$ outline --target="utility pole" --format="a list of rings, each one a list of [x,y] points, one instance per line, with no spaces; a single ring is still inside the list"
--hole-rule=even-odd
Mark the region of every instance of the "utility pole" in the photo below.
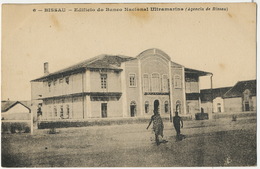
[[[169,103],[170,107],[169,105],[170,117],[170,122],[172,122],[172,117],[171,106],[172,108],[171,96],[170,83],[168,78],[168,84],[169,98]]]
[[[211,101],[212,105],[211,109],[212,109],[211,113],[213,113],[213,88],[212,79],[213,75],[212,73],[210,77],[211,83]]]

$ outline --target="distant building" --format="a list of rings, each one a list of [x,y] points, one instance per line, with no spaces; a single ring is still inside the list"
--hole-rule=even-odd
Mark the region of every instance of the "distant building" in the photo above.
[[[256,99],[256,80],[251,80],[247,81],[240,81],[236,83],[234,87],[233,87],[229,90],[223,95],[225,107],[225,112],[234,111],[256,111],[257,104]]]
[[[224,112],[224,103],[223,96],[228,90],[232,88],[233,87],[223,87],[223,88],[205,89],[201,90],[201,106],[203,109],[205,113],[212,112]],[[212,103],[212,99],[213,101],[213,106]]]
[[[205,112],[211,112],[211,111],[213,107],[213,112],[233,112],[252,111],[256,111],[257,104],[256,101],[256,80],[250,80],[246,81],[240,81],[236,83],[233,87],[228,87],[211,89],[207,89],[201,90],[201,105]],[[213,100],[213,106],[212,103],[212,98]]]
[[[31,118],[31,109],[25,104],[28,102],[11,101],[2,101],[1,104],[1,119],[4,120],[30,120]]]
[[[40,104],[42,112],[42,120],[86,119],[93,118],[122,117],[150,117],[153,113],[153,105],[155,100],[158,100],[160,104],[160,112],[162,116],[168,116],[176,110],[183,116],[194,116],[194,114],[200,112],[200,100],[199,77],[202,76],[212,75],[211,73],[187,68],[181,65],[171,61],[170,56],[158,49],[149,49],[139,54],[137,57],[131,57],[119,55],[100,55],[77,64],[53,73],[49,73],[47,63],[44,64],[44,69],[45,75],[31,81],[33,110],[35,113]]]

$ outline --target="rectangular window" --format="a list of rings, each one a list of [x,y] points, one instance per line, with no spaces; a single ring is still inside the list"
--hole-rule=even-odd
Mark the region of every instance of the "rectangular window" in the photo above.
[[[102,89],[106,89],[107,87],[107,74],[101,74],[101,87]]]
[[[65,80],[68,85],[69,83],[69,77],[66,77]]]
[[[174,87],[177,88],[181,88],[182,87],[181,82],[181,77],[179,75],[175,75],[174,78]]]
[[[53,83],[54,87],[56,85],[57,81],[58,80],[54,80]]]
[[[57,80],[56,79],[53,81],[54,90],[55,92],[56,88]]]
[[[129,77],[130,87],[136,87],[136,81],[135,74],[130,74]]]
[[[57,117],[58,116],[57,111],[57,109],[55,105],[54,108],[54,117]]]
[[[63,110],[63,106],[61,104],[60,109],[60,117],[63,118],[64,118]]]
[[[70,109],[69,105],[67,105],[67,109],[66,116],[65,118],[69,118],[70,113]]]
[[[48,81],[48,84],[49,92],[51,92],[51,81]]]

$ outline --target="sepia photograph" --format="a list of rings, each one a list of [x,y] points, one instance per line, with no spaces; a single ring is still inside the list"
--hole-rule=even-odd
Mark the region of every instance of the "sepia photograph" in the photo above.
[[[65,4],[2,4],[1,71],[1,167],[38,167],[42,168],[59,167],[257,167],[257,97],[256,67],[257,36],[256,25],[257,3],[113,3],[109,4],[93,3]]]

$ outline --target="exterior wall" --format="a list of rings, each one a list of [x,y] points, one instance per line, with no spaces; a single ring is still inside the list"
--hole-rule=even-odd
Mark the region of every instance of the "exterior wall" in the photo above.
[[[185,85],[186,89],[186,93],[200,93],[199,88],[199,86],[198,82],[186,82],[188,81],[184,82],[187,83]]]
[[[125,91],[122,93],[126,95],[126,112],[125,117],[129,117],[131,116],[130,107],[131,102],[135,102],[136,106],[136,116],[140,116],[142,115],[140,101],[140,97],[141,93],[140,89],[140,85],[139,81],[140,79],[139,75],[138,60],[134,60],[125,63],[125,69],[123,73],[124,73],[125,81]],[[130,86],[130,74],[134,74],[136,78],[136,85],[134,86]]]
[[[159,111],[161,116],[166,117],[170,116],[170,107],[169,96],[163,96],[165,95],[160,96],[156,96],[148,95],[149,96],[144,96],[143,103],[144,116],[150,117],[151,116],[154,114],[154,101],[157,100],[159,101]],[[149,105],[146,113],[145,105],[146,103],[150,103],[147,105]],[[166,101],[168,104],[168,106],[165,105]],[[167,108],[164,107],[166,106]]]
[[[242,98],[240,97],[238,98],[225,98],[224,101],[225,112],[239,111],[240,113],[242,110]]]
[[[10,109],[6,112],[1,113],[2,119],[7,120],[29,120],[31,119],[31,115],[30,110],[25,107],[24,106],[20,104],[16,104],[15,106]]]
[[[189,100],[185,101],[187,102],[187,114],[192,115],[192,117],[195,117],[195,114],[200,112],[201,111],[200,108],[199,101],[197,100]]]
[[[255,111],[257,110],[257,101],[256,96],[252,96],[253,109],[252,107],[253,111]]]
[[[54,79],[49,79],[37,84],[32,83],[32,100],[43,98],[42,112],[43,112],[42,118],[47,120],[56,119],[74,119],[97,118],[102,118],[101,103],[107,103],[107,117],[132,117],[131,111],[135,105],[134,117],[151,116],[153,113],[153,105],[155,100],[159,100],[160,106],[160,112],[162,116],[168,116],[176,110],[177,105],[179,105],[179,110],[180,115],[185,115],[189,112],[194,114],[200,111],[200,100],[191,99],[186,101],[186,93],[199,93],[199,83],[198,79],[186,82],[185,71],[183,66],[173,63],[168,55],[161,51],[156,49],[152,49],[143,52],[135,59],[121,63],[121,67],[122,71],[116,70],[105,70],[89,69],[84,72],[78,73],[63,77],[58,77]],[[101,88],[101,75],[106,74],[106,88]],[[134,85],[130,85],[130,76],[132,84],[134,76]],[[190,105],[187,112],[186,104]],[[37,110],[37,103],[34,109]],[[83,92],[85,96],[80,96]],[[110,96],[113,92],[115,96]],[[63,117],[61,115],[63,111]],[[146,106],[148,102],[148,107]]]
[[[141,101],[142,111],[143,116],[150,116],[154,114],[154,101],[157,100],[159,101],[159,111],[162,117],[163,116],[170,116],[170,89],[168,81],[170,77],[170,72],[169,68],[170,60],[167,56],[157,51],[150,51],[148,52],[143,54],[138,58],[139,60],[140,71],[139,72],[139,76],[141,80],[140,87],[141,93],[140,91],[141,97],[140,96]],[[166,105],[164,104],[167,103]]]
[[[181,107],[180,105],[179,115],[185,115],[186,113],[186,111],[184,105],[186,104],[185,99],[185,87],[184,76],[183,78],[184,71],[182,67],[178,68],[172,68],[172,87],[173,91],[172,98],[173,113],[172,111],[173,115],[176,110],[177,103],[180,103]],[[176,81],[176,76],[178,76],[180,77],[180,81],[181,83],[180,87],[179,87],[175,85]]]
[[[213,112],[216,112],[214,113],[219,112],[224,112],[224,102],[222,98],[220,97],[218,97],[214,99],[213,102]]]
[[[199,87],[198,82],[186,82],[186,93],[199,93]]]
[[[101,72],[97,71],[90,71],[90,75],[89,78],[86,79],[86,84],[89,84],[89,87],[87,88],[89,91],[90,92],[121,92],[121,88],[120,73],[118,72],[119,73],[112,71]],[[107,88],[103,89],[101,87],[101,74],[106,74],[107,76]],[[89,71],[88,69],[87,71]]]
[[[92,71],[88,70],[84,73],[79,73],[64,77],[65,78],[58,78],[48,82],[49,81],[42,82],[43,89],[41,94],[43,98],[45,97],[62,96],[63,94],[67,97],[58,98],[44,99],[42,109],[43,114],[42,116],[42,120],[68,119],[81,119],[90,118],[101,117],[101,103],[106,103],[101,101],[94,101],[90,99],[90,96],[66,96],[70,94],[75,94],[85,92],[121,92],[120,72],[109,71],[101,73],[107,74],[107,87],[104,89],[101,88],[101,79],[99,71]],[[122,108],[117,109],[121,102],[117,100],[107,101],[108,117],[122,117]],[[62,108],[63,110],[63,118],[61,116]],[[55,114],[55,107],[57,112]],[[68,81],[65,79],[68,78]],[[37,110],[37,106],[35,109]]]
[[[39,104],[42,104],[42,100],[36,100],[45,92],[42,92],[46,89],[44,89],[44,85],[43,82],[31,82],[31,105],[30,109],[31,107],[31,113],[33,114],[33,118],[35,122],[37,118],[37,111]]]
[[[199,79],[198,75],[194,74],[190,74],[189,73],[185,74],[185,89],[187,104],[187,114],[192,114],[190,115],[195,116],[195,114],[201,112],[201,103],[199,93],[200,93],[199,84]]]
[[[236,111],[240,112],[243,111],[242,102],[242,98],[238,97],[239,98],[229,98],[223,99],[219,97],[213,100],[213,112],[218,112],[217,103],[220,103],[221,105],[221,112],[229,112]],[[203,102],[201,105],[204,110],[205,113],[207,113],[211,111],[211,102]],[[251,102],[252,100],[252,111],[256,111],[257,107],[256,109],[257,105],[256,96],[253,96]]]
[[[43,95],[43,94],[46,89],[45,90],[43,82],[31,82],[31,100],[35,100],[39,98],[39,97]]]
[[[42,120],[46,120],[63,119],[81,119],[85,118],[83,112],[83,107],[85,103],[85,97],[79,96],[81,97],[70,97],[62,99],[61,98],[57,99],[51,99],[45,100],[43,101],[42,112]],[[56,107],[56,112],[58,113],[55,113],[55,109]],[[61,116],[62,113],[63,111],[63,116]]]
[[[73,74],[69,76],[52,79],[48,81],[43,81],[43,89],[41,92],[42,98],[49,97],[64,95],[66,95],[76,93],[80,93],[83,91],[85,91],[84,87],[85,81],[85,73],[76,73],[78,74]]]
[[[58,77],[43,81],[44,82],[31,82],[32,90],[32,113],[34,114],[34,118],[37,118],[37,111],[39,104],[43,104],[42,105],[41,109],[43,113],[41,119],[44,120],[57,119],[61,119],[60,115],[61,109],[61,105],[63,108],[64,115],[67,110],[67,105],[69,110],[69,118],[78,119],[83,118],[83,98],[76,98],[78,97],[72,98],[73,97],[67,98],[68,97],[53,99],[55,98],[51,98],[47,99],[46,98],[66,95],[78,93],[82,93],[85,89],[85,74],[84,72],[78,73],[63,77]],[[55,106],[57,110],[57,116],[54,111],[54,110]],[[35,99],[45,98],[43,101]],[[63,117],[66,119],[68,117]]]
[[[92,109],[91,114],[91,118],[102,118],[101,105],[103,103],[107,103],[107,116],[108,118],[113,117],[123,117],[122,107],[120,106],[122,103],[122,99],[118,100],[120,101],[115,100],[105,101],[92,101],[91,104]]]
[[[201,102],[201,106],[203,109],[205,114],[206,113],[211,113],[212,111],[212,103],[210,102]],[[224,110],[223,109],[223,111],[224,111]]]

